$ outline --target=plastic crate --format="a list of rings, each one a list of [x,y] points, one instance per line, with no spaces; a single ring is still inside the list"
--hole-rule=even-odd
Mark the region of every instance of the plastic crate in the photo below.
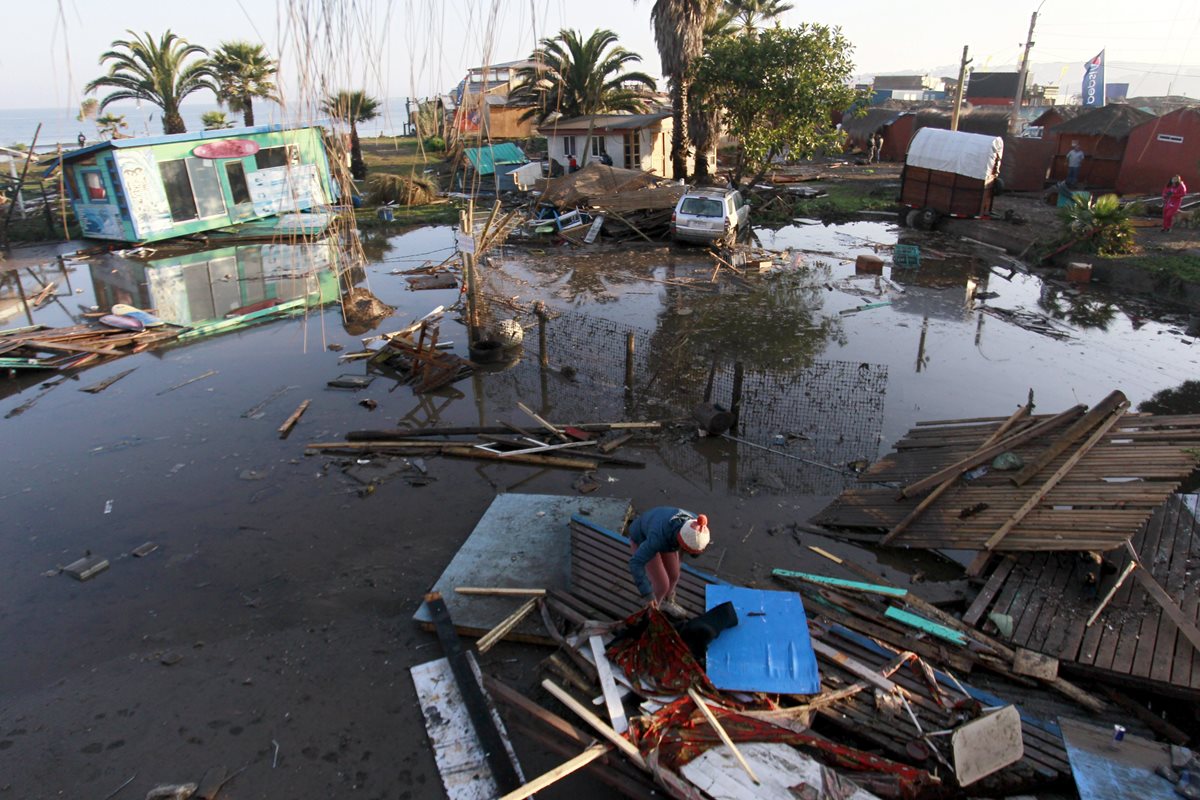
[[[896,267],[905,268],[919,268],[920,264],[920,251],[919,247],[915,245],[898,244],[894,246],[893,259],[893,263]]]

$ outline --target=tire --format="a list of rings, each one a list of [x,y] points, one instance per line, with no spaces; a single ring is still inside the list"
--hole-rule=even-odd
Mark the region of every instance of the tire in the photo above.
[[[504,355],[504,349],[500,342],[495,340],[488,339],[477,341],[469,346],[469,352],[471,361],[480,364],[488,364],[495,363],[503,359]]]
[[[906,226],[912,228],[917,228],[920,215],[921,215],[921,211],[917,209],[910,209],[905,216]]]
[[[926,231],[930,231],[934,229],[940,217],[940,213],[931,208],[927,207],[915,213],[916,215],[914,227]]]

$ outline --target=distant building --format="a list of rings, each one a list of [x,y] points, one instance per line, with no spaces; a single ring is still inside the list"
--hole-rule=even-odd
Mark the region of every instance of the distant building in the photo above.
[[[1171,175],[1179,174],[1188,188],[1200,186],[1200,105],[1176,110],[1144,122],[1130,131],[1115,188],[1122,194],[1136,193],[1157,194]]]
[[[518,60],[491,65],[471,67],[464,78],[446,95],[440,96],[439,101],[446,116],[450,138],[465,137],[478,137],[496,139],[526,138],[533,135],[534,119],[520,119],[528,111],[528,107],[510,105],[508,99],[511,92],[520,82],[519,69],[534,65],[534,61]]]
[[[968,76],[965,94],[965,100],[974,105],[1012,105],[1018,83],[1019,72],[983,72],[975,71]]]
[[[919,94],[926,90],[936,90],[941,88],[938,80],[932,78],[928,75],[884,75],[875,77],[872,88],[877,91],[888,91],[915,92]]]
[[[1085,111],[1055,127],[1053,132],[1057,140],[1057,150],[1051,173],[1052,180],[1062,180],[1067,174],[1066,155],[1073,142],[1078,142],[1086,156],[1080,170],[1079,181],[1083,186],[1094,189],[1116,189],[1131,133],[1138,127],[1154,119],[1154,115],[1125,104],[1110,104]]]

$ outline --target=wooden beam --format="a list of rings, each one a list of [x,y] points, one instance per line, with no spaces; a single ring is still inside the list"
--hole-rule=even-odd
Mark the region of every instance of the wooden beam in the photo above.
[[[610,720],[615,731],[622,734],[629,728],[624,707],[612,673],[611,666],[606,655],[603,640],[600,635],[592,635],[588,639],[600,680],[601,688]]]
[[[1010,478],[1012,483],[1020,487],[1063,452],[1071,444],[1090,430],[1123,403],[1127,403],[1126,396],[1119,390],[1115,390],[1071,426],[1040,455]]]
[[[551,681],[547,679],[542,681],[542,685],[546,690],[590,725],[597,732],[616,747],[641,769],[650,771],[648,766],[641,754],[631,742],[616,732],[613,728],[603,721],[563,689]]]
[[[558,428],[544,419],[523,403],[521,401],[517,401],[518,408],[529,416],[547,430],[563,441],[570,441]]]
[[[499,800],[523,800],[544,789],[602,757],[611,749],[603,744],[598,743],[589,747],[577,756],[539,776],[520,787],[502,796]]]
[[[455,587],[455,592],[459,594],[470,595],[499,596],[526,596],[541,597],[546,594],[546,589],[530,588],[488,587]]]
[[[499,791],[507,793],[520,788],[521,780],[506,750],[503,738],[495,724],[482,689],[468,661],[467,656],[444,601],[439,593],[426,594],[424,600],[429,609],[435,629],[453,673]]]
[[[519,623],[535,609],[539,601],[539,597],[531,597],[510,615],[477,640],[477,649],[479,653],[484,654],[515,628]]]
[[[880,542],[880,545],[888,545],[902,533],[936,501],[958,481],[963,472],[959,472],[947,478],[925,497],[920,502],[907,516],[894,526]],[[1000,439],[1015,425],[1024,418],[1028,417],[1032,410],[1032,402],[1019,408],[988,437],[980,446],[979,450],[987,448],[994,444]]]
[[[760,781],[725,729],[707,705],[703,697],[698,694],[694,688],[688,687],[688,694],[697,707],[716,732],[723,743],[731,752],[755,785],[762,785]]]
[[[1102,612],[1111,601],[1116,592],[1120,589],[1130,575],[1138,566],[1137,560],[1133,559],[1126,566],[1113,585],[1105,595],[1089,617],[1084,628],[1090,628]]]
[[[282,423],[278,429],[278,433],[281,439],[287,437],[311,404],[311,399],[303,400],[287,419]]]
[[[1126,402],[1119,405],[1109,418],[1087,439],[1047,481],[1042,484],[1028,500],[985,542],[986,550],[994,550],[1007,534],[1021,522],[1074,467],[1119,421],[1130,404]]]
[[[1059,414],[1038,423],[1014,435],[997,442],[990,447],[981,449],[925,478],[908,485],[901,490],[900,497],[910,497],[933,488],[945,480],[986,462],[1003,452],[1010,450],[1069,422],[1084,413],[1085,406],[1077,405]]]

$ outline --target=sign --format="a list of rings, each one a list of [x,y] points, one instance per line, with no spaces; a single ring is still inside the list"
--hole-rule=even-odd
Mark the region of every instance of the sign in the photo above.
[[[256,154],[260,148],[258,143],[250,140],[240,139],[228,139],[204,143],[194,148],[192,153],[195,157],[205,159],[239,158]]]
[[[1182,136],[1166,134],[1158,134],[1156,138],[1159,141],[1170,143],[1182,144],[1185,140]]]
[[[1104,51],[1102,50],[1097,56],[1085,63],[1085,70],[1082,88],[1082,104],[1084,108],[1098,108],[1105,105],[1104,60]]]

